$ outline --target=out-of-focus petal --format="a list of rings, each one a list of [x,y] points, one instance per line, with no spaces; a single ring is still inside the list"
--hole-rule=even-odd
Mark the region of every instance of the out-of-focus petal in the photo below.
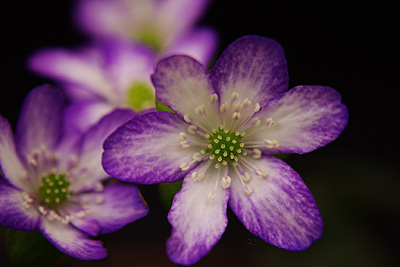
[[[102,242],[90,239],[88,235],[75,228],[69,224],[64,224],[60,222],[55,220],[50,222],[47,218],[43,218],[39,229],[44,236],[58,249],[64,253],[71,256],[81,260],[98,260],[106,258],[107,254],[105,248],[103,247]]]
[[[0,184],[0,225],[10,228],[18,230],[27,231],[32,231],[38,228],[39,214],[36,209],[32,206],[28,207],[30,201],[24,193],[18,190],[6,185]]]

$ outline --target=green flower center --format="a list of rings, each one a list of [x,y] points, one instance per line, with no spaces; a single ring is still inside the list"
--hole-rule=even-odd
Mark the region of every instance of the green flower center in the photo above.
[[[52,173],[47,176],[41,177],[41,183],[39,191],[40,197],[41,202],[49,206],[55,206],[59,205],[63,203],[70,197],[72,193],[69,189],[70,182],[66,178],[66,174],[61,174],[57,175]]]
[[[146,27],[141,30],[135,34],[135,38],[138,42],[148,46],[158,53],[160,53],[163,49],[162,39],[161,39],[159,33],[158,35],[157,31],[151,28],[146,28]]]
[[[127,94],[127,103],[134,111],[139,112],[145,109],[149,108],[154,107],[154,91],[147,83],[143,82],[136,82],[128,89]]]
[[[208,148],[203,151],[206,153],[210,153],[210,159],[217,159],[217,165],[222,165],[220,164],[226,165],[229,159],[232,162],[238,162],[238,155],[243,153],[242,147],[245,145],[241,141],[241,140],[245,133],[234,132],[230,132],[228,129],[224,129],[221,125],[217,130],[213,130],[212,135],[207,136],[209,141]]]

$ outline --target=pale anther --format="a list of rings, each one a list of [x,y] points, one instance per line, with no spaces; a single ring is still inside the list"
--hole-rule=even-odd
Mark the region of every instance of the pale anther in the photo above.
[[[256,103],[254,110],[254,112],[258,112],[260,110],[260,106],[259,103]]]
[[[220,112],[223,113],[229,109],[229,104],[227,103],[225,103],[221,105],[220,108]]]
[[[218,95],[214,93],[214,94],[209,95],[209,99],[210,103],[213,103],[217,101],[218,99]]]
[[[247,195],[245,196],[249,196],[252,192],[252,190],[248,185],[244,185],[244,193]]]
[[[188,114],[184,114],[184,120],[188,123],[192,122],[191,121],[191,120]]]
[[[248,98],[245,98],[243,101],[243,105],[247,106],[245,107],[250,107],[252,103]]]
[[[221,183],[223,188],[225,189],[230,188],[231,184],[231,177],[229,176],[224,176],[223,178],[222,176],[222,181]]]
[[[239,96],[240,95],[236,92],[233,92],[231,95],[231,100],[234,101],[238,100]]]
[[[261,154],[262,154],[261,150],[260,150],[256,148],[254,149],[253,150],[253,154],[254,152],[253,157],[254,159],[258,159],[261,158]]]
[[[274,139],[272,140],[268,139],[264,139],[265,144],[266,142],[266,147],[269,148],[278,148],[279,146],[279,145],[278,141]]]
[[[268,171],[267,171],[263,169],[259,170],[256,170],[255,172],[257,177],[261,179],[264,178],[266,178],[268,175],[269,174]]]
[[[216,194],[215,190],[213,190],[209,192],[208,197],[210,200],[214,200],[216,198]]]
[[[243,181],[247,183],[248,182],[249,182],[251,177],[250,177],[249,173],[246,172],[245,171],[241,177],[243,180]]]
[[[235,120],[239,120],[241,116],[241,113],[239,112],[234,112],[232,116],[233,119]]]
[[[187,163],[183,162],[181,164],[180,162],[180,167],[182,170],[183,171],[187,170],[188,168],[189,170],[189,165],[188,167]]]
[[[234,106],[234,111],[237,112],[241,112],[243,108],[243,105],[239,103],[236,103]]]

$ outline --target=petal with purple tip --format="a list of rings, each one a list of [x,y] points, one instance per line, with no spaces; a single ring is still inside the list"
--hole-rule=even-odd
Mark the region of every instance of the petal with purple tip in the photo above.
[[[217,62],[211,73],[212,85],[221,96],[221,103],[230,103],[231,94],[235,92],[254,103],[258,103],[262,106],[267,102],[288,89],[288,75],[285,55],[281,46],[271,39],[255,36],[247,36],[237,40],[226,49]]]
[[[62,121],[62,114],[64,106],[64,100],[60,92],[48,85],[44,85],[36,88],[31,91],[26,98],[22,106],[17,126],[16,137],[16,145],[20,156],[24,158],[29,155],[35,150],[43,147],[46,149],[51,150],[55,148],[60,138]]]
[[[81,153],[79,161],[76,167],[78,169],[82,168],[86,170],[79,178],[74,181],[73,186],[73,192],[80,192],[85,190],[92,189],[100,182],[109,176],[103,169],[101,162],[101,157],[103,150],[103,144],[105,139],[114,131],[123,124],[133,118],[135,114],[132,110],[126,109],[117,109],[103,118],[96,124],[87,131],[82,140],[81,147]]]
[[[164,103],[182,117],[186,114],[190,117],[195,116],[195,108],[201,105],[205,105],[205,110],[213,110],[208,97],[215,92],[212,89],[208,79],[209,73],[207,69],[194,59],[186,56],[171,56],[160,61],[157,65],[154,73],[152,76],[153,83],[156,88],[156,95],[157,99]]]
[[[14,138],[11,127],[7,120],[0,115],[0,169],[4,178],[11,184],[21,189],[30,187],[21,179],[26,178],[26,173],[22,164],[17,154],[14,142]]]
[[[279,141],[279,147],[275,149],[264,149],[264,152],[269,154],[284,153],[306,153],[328,144],[337,138],[347,125],[348,119],[348,112],[346,106],[341,103],[341,97],[338,92],[328,87],[318,86],[298,86],[285,93],[282,97],[271,102],[256,115],[264,119],[271,118],[275,122],[273,127],[267,128],[256,133],[253,138],[259,140],[270,139]]]
[[[191,178],[191,172],[186,176],[183,182],[182,189],[176,194],[169,214],[168,219],[172,226],[172,233],[167,242],[167,254],[172,261],[179,264],[187,265],[194,264],[210,251],[215,244],[219,241],[227,225],[227,217],[226,213],[230,190],[223,189],[217,180],[218,172],[214,167],[210,167],[203,180],[195,181]]]
[[[18,230],[27,231],[32,231],[38,228],[38,224],[39,214],[35,208],[30,205],[31,199],[30,201],[29,196],[22,192],[6,185],[0,184],[0,225],[10,228]]]
[[[248,196],[243,191],[243,186],[238,177],[232,177],[231,196],[229,203],[230,207],[247,229],[255,235],[260,237],[265,241],[278,247],[290,250],[303,250],[309,247],[315,241],[321,237],[323,230],[323,222],[317,206],[311,193],[298,174],[289,166],[284,162],[273,157],[264,156],[260,159],[250,161],[253,165],[261,170],[268,172],[268,176],[261,178],[252,172],[250,181],[244,185],[251,189],[252,193]]]
[[[81,260],[98,260],[103,259],[107,257],[106,251],[102,244],[102,242],[90,239],[86,234],[80,231],[72,226],[68,224],[64,224],[55,220],[50,222],[47,218],[43,218],[39,229],[44,236],[58,249],[64,253],[71,256]]]
[[[191,163],[193,152],[191,149],[182,149],[179,139],[179,133],[185,130],[188,125],[181,120],[177,115],[169,112],[152,112],[134,118],[119,128],[109,137],[105,140],[102,162],[105,171],[112,176],[121,180],[144,184],[150,184],[162,182],[172,182],[183,178],[184,173],[179,166],[183,162]]]
[[[93,203],[90,207],[90,212],[87,216],[91,217],[97,221],[101,227],[100,234],[105,234],[116,231],[130,223],[135,221],[143,217],[148,213],[149,209],[143,200],[137,187],[132,185],[113,184],[106,186],[102,192],[102,201],[99,203]]]

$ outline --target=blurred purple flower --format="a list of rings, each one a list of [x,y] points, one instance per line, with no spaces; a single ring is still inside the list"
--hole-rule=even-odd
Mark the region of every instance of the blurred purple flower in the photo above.
[[[313,196],[298,174],[287,164],[271,155],[286,153],[306,153],[326,145],[337,138],[347,125],[348,117],[347,109],[341,102],[341,96],[333,89],[322,86],[298,86],[288,91],[288,75],[285,55],[281,46],[271,39],[253,36],[238,39],[228,47],[217,62],[211,73],[197,61],[187,56],[172,56],[159,62],[152,77],[156,90],[157,99],[169,106],[175,113],[163,112],[152,112],[134,118],[115,131],[104,143],[103,166],[108,173],[121,180],[145,184],[172,182],[183,179],[182,189],[175,196],[168,218],[172,226],[172,233],[167,243],[167,252],[170,259],[176,263],[187,265],[195,263],[208,253],[220,238],[227,225],[227,203],[250,232],[271,244],[289,250],[304,250],[322,236],[323,222]]]
[[[129,43],[112,40],[107,40],[81,50],[71,51],[64,49],[45,49],[34,54],[29,61],[29,67],[35,72],[54,79],[70,98],[71,103],[67,110],[70,125],[83,131],[95,123],[105,115],[118,108],[131,108],[137,113],[148,109],[155,108],[154,88],[150,80],[155,60],[154,53],[142,46],[136,46]]]
[[[215,32],[211,29],[203,27],[199,28],[193,26],[204,12],[210,1],[211,0],[148,0],[144,1],[140,0],[82,0],[77,3],[75,18],[79,27],[98,38],[116,38],[128,40],[144,44],[154,49],[160,57],[173,54],[188,54],[204,64],[207,64],[216,47],[217,39]]]
[[[102,181],[110,177],[102,170],[101,161],[102,142],[118,126],[133,117],[133,112],[129,110],[117,110],[105,117],[82,136],[62,125],[63,99],[59,91],[47,86],[41,86],[31,91],[23,104],[15,137],[7,120],[0,116],[0,224],[10,228],[25,231],[39,230],[56,248],[73,257],[84,260],[96,260],[105,258],[107,254],[102,242],[91,239],[91,237],[115,231],[148,214],[148,208],[144,203],[136,186],[113,183],[103,186]]]

